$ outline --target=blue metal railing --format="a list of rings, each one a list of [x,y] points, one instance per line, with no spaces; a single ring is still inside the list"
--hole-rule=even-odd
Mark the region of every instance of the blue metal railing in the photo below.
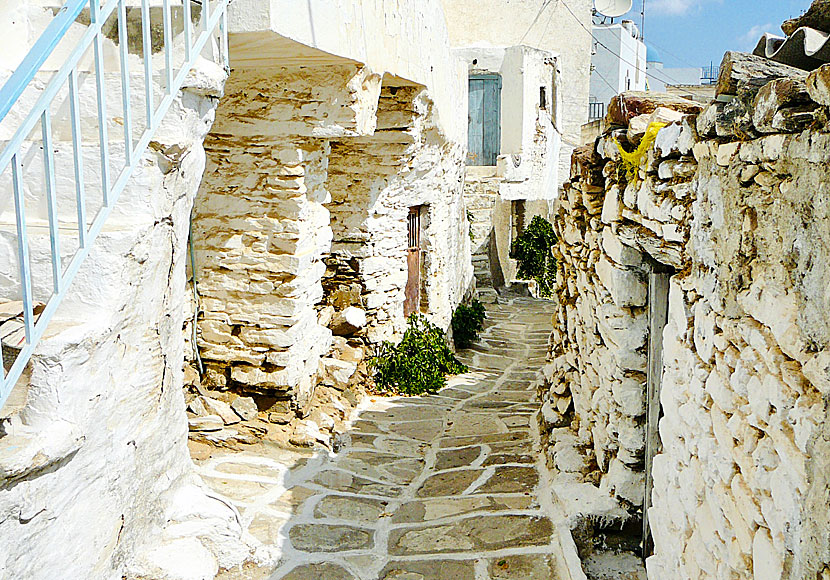
[[[182,0],[184,36],[184,61],[176,72],[174,65],[171,0],[162,0],[164,55],[164,94],[155,106],[154,95],[149,0],[141,0],[141,15],[146,113],[146,127],[137,139],[133,138],[128,52],[126,0],[69,0],[58,12],[24,59],[0,90],[0,123],[5,119],[84,10],[89,9],[89,25],[38,98],[0,154],[0,173],[11,165],[11,176],[25,339],[22,348],[8,371],[0,363],[0,408],[4,404],[32,355],[48,324],[113,209],[194,63],[218,28],[220,59],[228,67],[227,10],[229,0]],[[51,294],[36,320],[32,293],[32,277],[24,195],[22,155],[24,145],[39,122],[42,127],[44,185],[50,241],[52,280]],[[69,117],[72,140],[78,227],[78,247],[64,270],[60,252],[51,106],[64,87],[68,87]],[[79,62],[89,48],[93,48],[97,103],[97,119],[103,204],[87,228],[87,223],[78,75]],[[115,176],[111,176],[103,45],[105,36],[102,27],[116,10],[120,64],[124,135],[124,164]],[[191,1],[201,6],[200,31],[192,43]]]

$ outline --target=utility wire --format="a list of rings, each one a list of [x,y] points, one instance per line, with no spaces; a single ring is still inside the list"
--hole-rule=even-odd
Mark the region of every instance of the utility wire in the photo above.
[[[607,78],[602,75],[597,68],[592,65],[592,73],[596,73],[599,78],[610,88],[611,88],[615,95],[619,92],[619,88],[612,85],[607,79]]]
[[[537,22],[546,8],[553,2],[558,2],[558,0],[544,0],[540,8],[527,30],[521,38],[520,43],[524,42],[525,39]]]

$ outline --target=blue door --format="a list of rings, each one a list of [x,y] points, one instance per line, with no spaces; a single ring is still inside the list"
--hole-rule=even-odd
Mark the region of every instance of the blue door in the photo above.
[[[500,104],[501,78],[497,75],[472,75],[469,79],[468,138],[468,151],[467,164],[481,166],[495,166],[500,150]]]

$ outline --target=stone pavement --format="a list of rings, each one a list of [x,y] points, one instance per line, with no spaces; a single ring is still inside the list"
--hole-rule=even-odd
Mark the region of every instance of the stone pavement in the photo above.
[[[570,538],[551,498],[536,429],[536,373],[545,362],[552,304],[527,298],[513,298],[488,307],[488,318],[482,340],[472,349],[459,353],[471,372],[451,379],[449,386],[433,396],[406,398],[373,398],[364,405],[336,454],[307,454],[271,447],[255,452],[216,454],[199,466],[205,481],[235,503],[249,532],[263,543],[263,555],[279,556],[277,569],[253,568],[226,574],[221,578],[291,580],[530,580],[571,579],[566,562],[577,558],[573,546],[560,547],[560,536]]]

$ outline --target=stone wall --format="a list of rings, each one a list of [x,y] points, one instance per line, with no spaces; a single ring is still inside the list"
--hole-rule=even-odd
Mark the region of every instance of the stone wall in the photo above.
[[[823,184],[828,179],[825,159],[830,143],[826,125],[827,71],[822,68],[807,81],[777,80],[695,114],[690,103],[627,93],[613,101],[608,121],[612,129],[574,157],[575,175],[556,214],[559,306],[553,336],[543,421],[550,463],[560,474],[554,487],[575,520],[580,514],[633,522],[642,517],[646,474],[646,404],[649,351],[649,301],[648,273],[654,269],[669,269],[668,320],[663,331],[659,425],[649,517],[655,552],[648,560],[648,577],[719,578],[812,578],[828,569],[827,464],[830,458],[826,428],[828,372],[827,249],[822,242],[830,235]],[[626,177],[614,137],[630,150],[654,120],[668,121],[630,178]],[[804,90],[790,91],[794,82]]]
[[[351,305],[366,309],[368,323],[364,335],[370,344],[391,338],[404,329],[403,293],[407,278],[407,218],[410,207],[425,206],[422,217],[424,260],[422,287],[424,308],[438,324],[446,326],[449,320],[447,304],[455,303],[465,291],[464,282],[469,283],[469,266],[462,257],[470,254],[463,233],[464,229],[460,185],[463,164],[461,147],[446,140],[436,129],[432,102],[428,92],[419,87],[386,85],[382,88],[377,111],[377,128],[372,136],[333,141],[327,184],[331,197],[330,209],[334,236],[327,287],[327,301],[340,310]],[[460,272],[457,280],[451,272]]]
[[[202,301],[197,343],[207,368],[205,386],[263,396],[259,411],[275,410],[280,422],[288,411],[306,416],[316,385],[337,375],[337,385],[354,374],[360,358],[352,349],[394,337],[404,329],[403,305],[406,280],[407,217],[410,206],[424,206],[424,306],[433,321],[447,328],[452,310],[470,286],[472,275],[462,200],[463,147],[442,129],[431,89],[396,76],[375,73],[366,66],[281,39],[271,39],[281,46],[284,64],[267,67],[257,60],[234,69],[207,145],[209,164],[194,215],[197,287]],[[349,338],[336,340],[331,354],[332,334]],[[338,359],[346,351],[349,361]]]

